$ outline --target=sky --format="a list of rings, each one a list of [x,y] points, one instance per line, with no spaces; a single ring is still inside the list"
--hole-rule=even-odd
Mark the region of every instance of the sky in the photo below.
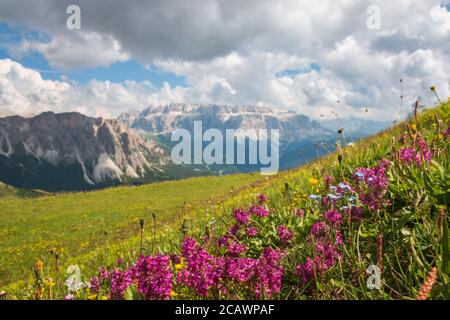
[[[0,5],[0,116],[13,115],[31,116],[44,111],[64,112],[75,111],[92,116],[114,117],[131,109],[141,110],[150,105],[162,105],[170,103],[192,103],[269,106],[275,109],[296,111],[316,119],[325,118],[369,117],[374,120],[400,120],[408,114],[414,101],[419,98],[423,104],[431,106],[438,100],[429,89],[434,84],[441,99],[446,100],[450,95],[450,0],[376,0],[364,1],[338,0],[330,1],[282,0],[278,1],[254,0],[219,0],[203,1],[195,0],[135,1],[61,0],[1,0]],[[71,4],[80,7],[80,29],[67,28],[67,21],[74,17],[67,9]],[[400,79],[403,79],[403,104],[400,98]]]

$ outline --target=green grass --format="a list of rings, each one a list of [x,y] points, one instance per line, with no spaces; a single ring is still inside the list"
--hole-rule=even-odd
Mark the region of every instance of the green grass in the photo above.
[[[102,245],[105,240],[113,244],[129,238],[138,232],[140,218],[145,218],[147,222],[151,221],[152,213],[156,214],[158,224],[178,228],[185,213],[193,207],[200,207],[216,201],[262,178],[258,175],[243,174],[220,177],[203,177],[144,185],[137,187],[118,187],[92,192],[52,195],[35,198],[19,198],[16,189],[8,187],[8,193],[4,192],[0,201],[0,285],[21,279],[30,272],[35,261],[49,256],[49,250],[64,251],[64,256],[73,258],[87,253]]]

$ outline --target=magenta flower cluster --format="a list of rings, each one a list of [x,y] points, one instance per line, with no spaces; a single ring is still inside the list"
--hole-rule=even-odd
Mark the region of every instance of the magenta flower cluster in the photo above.
[[[279,238],[283,244],[288,244],[293,238],[293,232],[286,226],[281,225],[283,226],[277,226],[277,234]]]
[[[420,167],[425,163],[429,163],[433,158],[433,153],[430,149],[426,141],[419,135],[413,143],[411,147],[406,147],[399,150],[399,159],[405,164],[409,165],[414,164]]]
[[[356,182],[356,188],[359,194],[359,200],[364,204],[368,206],[370,210],[379,210],[389,204],[385,197],[389,183],[386,173],[390,163],[383,160],[380,165],[372,168],[358,168],[353,175]]]
[[[156,256],[141,257],[133,268],[132,271],[133,276],[137,283],[138,292],[146,299],[157,300],[169,299],[173,284],[173,274],[170,263],[170,257],[163,255],[158,255]]]
[[[281,265],[281,260],[284,255],[282,251],[268,248],[264,249],[259,259],[238,256],[247,250],[245,245],[238,243],[229,237],[225,236],[219,240],[221,245],[227,247],[227,254],[223,256],[218,257],[211,255],[199,244],[192,238],[187,238],[183,241],[182,248],[182,256],[185,260],[185,265],[177,275],[177,284],[194,290],[196,294],[207,298],[212,289],[216,289],[223,293],[228,292],[230,284],[241,285],[250,288],[257,298],[261,295],[269,297],[280,292],[282,283],[283,273],[283,269]]]

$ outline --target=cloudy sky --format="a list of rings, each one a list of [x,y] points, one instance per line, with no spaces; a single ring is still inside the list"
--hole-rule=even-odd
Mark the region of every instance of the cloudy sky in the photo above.
[[[252,104],[292,110],[317,118],[334,116],[335,111],[341,118],[368,116],[374,119],[395,120],[404,117],[410,110],[410,106],[419,96],[424,104],[433,105],[436,101],[429,88],[436,84],[441,100],[450,96],[450,0],[358,0],[288,0],[284,1],[232,0],[97,1],[33,0],[0,0],[0,116],[13,114],[32,115],[44,111],[78,111],[90,115],[112,117],[130,109],[142,109],[151,104],[157,105],[175,102],[231,104],[235,105]],[[76,4],[81,8],[81,30],[67,29],[67,6]],[[403,81],[405,99],[402,108],[400,98],[400,77]]]

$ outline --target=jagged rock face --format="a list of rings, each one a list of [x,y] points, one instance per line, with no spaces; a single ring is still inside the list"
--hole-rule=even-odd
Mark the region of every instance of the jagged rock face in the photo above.
[[[167,133],[179,128],[192,130],[194,121],[202,120],[204,129],[215,128],[220,130],[231,129],[279,129],[281,140],[303,140],[315,135],[319,135],[323,136],[326,131],[318,122],[312,121],[307,117],[293,112],[278,112],[266,107],[244,106],[210,105],[188,104],[168,104],[170,105],[155,107],[152,106],[140,112],[134,110],[120,115],[118,119],[129,126],[133,128],[147,132],[158,133]]]
[[[143,177],[148,171],[161,172],[169,160],[163,149],[153,142],[146,140],[133,130],[127,127],[118,121],[87,117],[78,113],[71,113],[55,114],[51,112],[47,112],[32,118],[24,118],[17,116],[0,118],[0,180],[20,186],[45,188],[52,185],[52,181],[66,181],[61,183],[67,185],[67,189],[81,188],[85,185],[107,184],[114,181],[120,181],[127,178],[136,178]],[[57,182],[55,188],[61,188]]]

